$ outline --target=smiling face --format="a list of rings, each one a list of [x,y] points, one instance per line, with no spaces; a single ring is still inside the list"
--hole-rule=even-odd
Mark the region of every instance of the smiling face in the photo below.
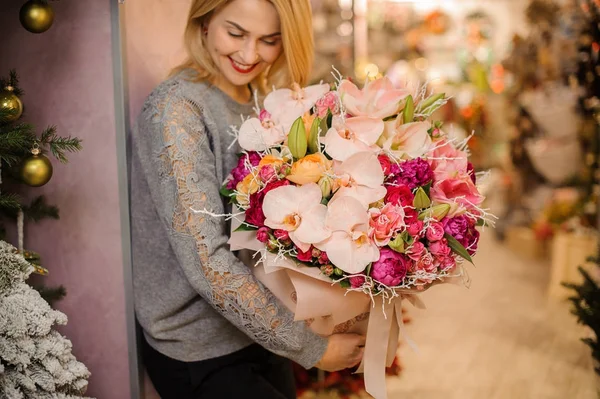
[[[261,74],[268,67],[276,61],[282,52],[282,48],[279,16],[274,6],[268,0],[232,0],[215,12],[207,24],[205,34],[205,43],[213,62],[222,74],[214,83],[227,93],[235,97],[241,93],[248,93],[247,85]]]

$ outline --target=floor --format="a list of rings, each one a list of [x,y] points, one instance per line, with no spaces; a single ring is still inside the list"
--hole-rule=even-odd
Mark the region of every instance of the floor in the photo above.
[[[577,325],[566,304],[548,300],[546,291],[549,275],[549,262],[524,258],[510,251],[494,240],[492,232],[484,233],[479,252],[475,260],[476,267],[469,267],[471,282],[470,288],[455,286],[437,286],[422,295],[428,310],[419,310],[407,305],[413,321],[407,328],[408,335],[418,345],[418,353],[403,343],[400,352],[404,368],[403,374],[397,379],[388,379],[389,399],[588,399],[597,398],[589,349],[579,339],[588,333],[583,326]]]

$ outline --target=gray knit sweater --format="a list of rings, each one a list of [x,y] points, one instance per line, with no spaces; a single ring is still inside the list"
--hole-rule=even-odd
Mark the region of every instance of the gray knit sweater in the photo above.
[[[133,273],[136,316],[150,345],[163,354],[180,361],[195,361],[217,357],[242,349],[254,341],[273,352],[289,358],[307,368],[311,367],[323,356],[327,341],[308,330],[304,322],[294,322],[292,313],[273,296],[253,275],[250,269],[231,252],[227,243],[227,226],[224,219],[193,213],[193,209],[223,213],[226,209],[218,191],[225,177],[236,164],[237,146],[230,147],[234,137],[228,134],[229,126],[241,124],[240,116],[252,113],[251,105],[240,105],[214,86],[190,81],[191,71],[183,71],[159,85],[148,98],[133,130],[130,179]]]

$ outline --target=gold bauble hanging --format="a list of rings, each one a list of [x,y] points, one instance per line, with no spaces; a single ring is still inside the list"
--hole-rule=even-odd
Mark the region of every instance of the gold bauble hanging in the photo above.
[[[53,171],[52,165],[48,158],[44,156],[38,148],[34,148],[32,151],[32,155],[23,161],[20,171],[20,179],[26,184],[33,187],[39,187],[44,185],[51,179]]]
[[[30,32],[35,33],[42,33],[48,30],[52,25],[54,17],[54,12],[51,6],[47,2],[46,0],[29,0],[21,7],[19,15],[20,21],[23,27]]]
[[[17,95],[13,91],[12,87],[8,86],[8,87],[0,91],[0,108],[4,117],[0,122],[13,122],[19,119],[22,114],[23,110],[23,105],[21,101]]]

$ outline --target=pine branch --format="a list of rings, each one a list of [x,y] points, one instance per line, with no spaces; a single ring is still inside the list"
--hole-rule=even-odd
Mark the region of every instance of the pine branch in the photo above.
[[[2,193],[0,196],[0,211],[9,213],[14,211],[15,212],[21,209],[21,198],[17,194],[13,193]]]
[[[54,157],[62,163],[66,163],[69,161],[65,155],[65,152],[76,152],[82,149],[81,144],[81,139],[77,138],[56,136],[56,126],[49,126],[42,134],[40,141],[43,145],[48,145]]]
[[[47,287],[43,285],[32,285],[33,288],[39,292],[43,299],[47,301],[51,306],[57,301],[61,300],[66,296],[67,292],[65,287],[61,285],[57,287]]]
[[[31,149],[35,138],[30,131],[31,127],[30,125],[18,125],[16,128],[6,133],[0,135],[0,160],[10,166],[17,164]]]
[[[45,196],[39,196],[31,202],[29,206],[22,207],[26,217],[34,222],[37,222],[41,220],[46,218],[59,219],[59,208],[53,205],[47,205]]]
[[[23,90],[19,87],[18,80],[18,76],[16,72],[16,70],[12,69],[9,73],[9,77],[7,78],[0,78],[0,90],[4,90],[7,86],[11,86],[13,89],[13,93],[20,97],[21,96],[23,95]]]

